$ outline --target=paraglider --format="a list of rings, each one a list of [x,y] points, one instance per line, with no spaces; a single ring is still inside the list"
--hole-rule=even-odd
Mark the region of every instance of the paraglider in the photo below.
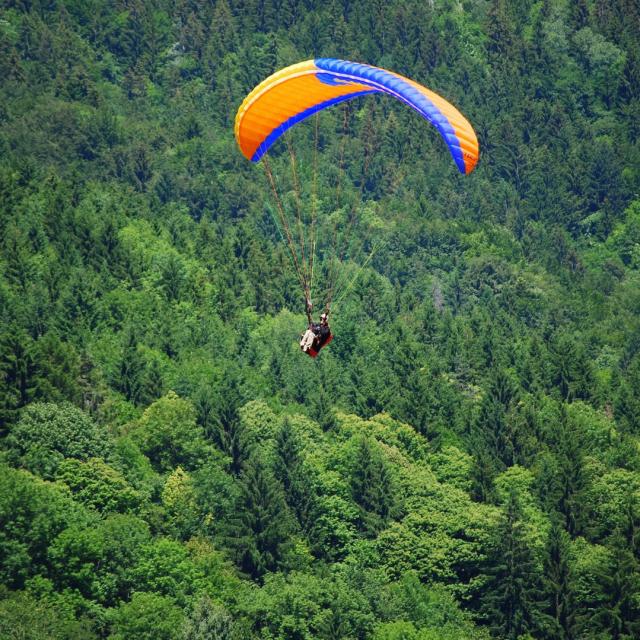
[[[312,355],[328,343],[333,336],[321,343],[312,337],[311,299],[317,228],[314,216],[311,225],[311,236],[307,242],[301,232],[300,246],[296,247],[294,236],[285,216],[285,208],[278,196],[275,182],[267,160],[268,149],[294,125],[327,108],[358,97],[376,93],[386,94],[406,104],[436,128],[445,142],[456,166],[462,174],[470,174],[478,163],[479,149],[476,134],[468,121],[456,108],[441,96],[411,79],[378,67],[338,59],[320,58],[292,65],[276,72],[255,87],[246,97],[238,109],[235,120],[235,136],[242,154],[253,163],[262,161],[275,196],[283,236],[286,240],[294,267],[304,294],[309,328],[301,342],[304,351]],[[329,298],[325,304],[328,312],[331,302]],[[332,284],[329,297],[334,294]]]
[[[302,350],[313,358],[315,358],[323,347],[329,344],[333,338],[328,322],[328,316],[327,312],[323,312],[320,317],[320,323],[315,323],[311,322],[308,328],[301,337],[300,346]]]

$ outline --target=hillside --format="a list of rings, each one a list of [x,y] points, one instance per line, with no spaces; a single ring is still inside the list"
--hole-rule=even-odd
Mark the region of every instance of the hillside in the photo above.
[[[619,640],[640,637],[640,13],[635,1],[371,0],[321,2],[289,0],[40,0],[0,5],[0,638],[133,640],[260,639],[489,640]],[[234,140],[234,116],[245,95],[270,73],[293,63],[321,56],[381,66],[423,83],[458,106],[478,134],[481,156],[474,173],[460,176],[438,134],[406,106],[385,96],[366,96],[333,108],[293,128],[268,154],[282,204],[275,199],[263,166],[246,161]],[[335,339],[314,360],[299,351],[298,339],[305,327],[304,300],[278,221],[279,206],[294,213],[298,202],[305,217],[318,213],[317,310],[324,304],[338,255],[343,258],[330,320]]]

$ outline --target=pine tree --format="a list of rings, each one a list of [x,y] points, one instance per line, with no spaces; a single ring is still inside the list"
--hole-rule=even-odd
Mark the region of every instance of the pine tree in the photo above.
[[[242,401],[238,382],[233,373],[229,371],[217,395],[213,418],[213,440],[219,447],[231,460],[231,471],[236,477],[240,474],[246,461],[251,453],[252,442],[240,419],[238,411]]]
[[[516,495],[513,491],[509,496],[502,516],[502,520],[497,528],[492,550],[489,555],[485,571],[486,581],[480,604],[480,614],[495,634],[508,640],[515,640],[524,634],[536,631],[541,625],[541,579],[534,554],[525,537],[522,514]]]
[[[290,495],[295,480],[295,476],[301,464],[301,445],[293,429],[289,419],[285,417],[283,424],[276,436],[276,456],[274,469],[275,477],[280,481],[286,495]]]
[[[209,28],[210,34],[205,51],[205,64],[210,67],[212,71],[220,64],[225,55],[233,51],[237,48],[237,36],[235,20],[230,8],[227,0],[218,0],[213,10],[212,19]]]
[[[196,410],[197,422],[202,428],[206,437],[212,440],[216,440],[214,432],[216,424],[215,417],[215,402],[212,391],[209,386],[203,385],[197,391],[192,401]]]
[[[36,365],[33,355],[33,342],[26,332],[16,324],[12,324],[0,333],[0,433],[14,420],[18,409],[26,405],[35,395],[35,383]]]
[[[304,468],[302,454],[302,445],[289,420],[285,418],[282,427],[276,435],[276,455],[274,465],[274,474],[276,478],[282,485],[286,502],[295,515],[301,527],[305,530],[311,525],[310,518],[310,511],[313,500],[313,496],[310,479],[308,475],[309,471]]]
[[[158,358],[154,358],[150,363],[145,373],[141,395],[144,403],[149,404],[154,401],[163,396],[165,389],[164,377],[162,367]]]
[[[513,68],[506,65],[513,65],[517,62],[514,58],[516,43],[515,25],[509,11],[509,4],[503,0],[492,0],[487,13],[487,18],[486,31],[488,38],[488,50],[490,55],[502,61],[506,68]]]
[[[258,581],[267,571],[275,571],[282,567],[291,530],[291,522],[282,491],[272,475],[256,454],[245,467],[239,479],[240,492],[236,507],[236,515],[231,522],[228,533],[229,544],[232,548],[235,560],[239,568],[253,579]]]
[[[636,356],[631,361],[627,367],[623,377],[622,373],[617,374],[612,381],[612,387],[615,391],[614,402],[613,401],[614,414],[617,422],[627,433],[636,434],[640,431],[640,397],[637,392],[640,384],[640,358]]]
[[[119,375],[115,382],[116,388],[123,393],[127,400],[136,405],[141,399],[145,363],[142,355],[138,349],[138,342],[134,331],[130,330],[127,335],[119,366]]]
[[[34,378],[34,396],[47,401],[54,402],[70,401],[75,402],[79,400],[78,380],[80,376],[80,360],[72,344],[64,342],[53,332],[49,332],[36,342],[32,353],[37,374]]]
[[[585,524],[585,505],[584,495],[587,488],[587,482],[584,467],[584,449],[578,432],[570,425],[564,407],[558,427],[558,442],[557,446],[559,502],[556,508],[565,516],[566,529],[574,537],[584,532]]]
[[[584,629],[592,633],[596,631],[602,631],[614,640],[624,640],[640,637],[640,564],[629,548],[623,536],[617,532],[612,541],[612,553],[610,563],[597,575],[601,592],[600,603],[587,615],[583,619]]]
[[[510,379],[503,370],[498,369],[492,379],[488,390],[482,401],[477,419],[475,423],[475,431],[477,439],[484,445],[484,449],[490,454],[498,471],[514,464],[517,446],[513,410],[518,401],[518,392]]]
[[[20,293],[24,296],[27,292],[27,288],[33,279],[34,271],[32,264],[31,255],[25,236],[20,229],[12,224],[5,232],[5,236],[3,242],[3,256],[6,263],[4,270],[8,281],[20,289]]]
[[[366,535],[373,536],[383,528],[393,512],[395,500],[394,490],[390,472],[382,457],[374,444],[368,438],[362,438],[358,443],[353,467],[351,472],[350,481],[352,495],[360,510],[360,528]]]
[[[474,500],[481,502],[492,502],[495,497],[494,481],[497,474],[496,466],[490,455],[482,445],[476,444],[473,451],[473,457],[472,466],[470,471],[471,481],[471,495]]]
[[[575,577],[572,573],[569,562],[569,537],[557,520],[553,522],[548,536],[544,566],[544,589],[549,603],[548,614],[553,630],[553,636],[561,640],[568,640],[574,637],[575,627],[576,606],[573,589]]]
[[[332,429],[336,426],[336,420],[331,403],[331,399],[328,394],[324,385],[320,384],[316,393],[313,394],[312,399],[312,404],[313,416],[316,420],[324,432],[330,431]]]
[[[574,338],[565,334],[559,334],[553,341],[550,347],[555,376],[553,381],[559,390],[562,398],[566,400],[572,400],[577,398],[584,399],[588,398],[589,391],[593,386],[591,366],[584,351]]]
[[[185,268],[181,259],[177,254],[172,252],[165,259],[162,265],[159,285],[164,292],[167,299],[172,302],[180,299],[181,293],[185,285],[186,277]]]

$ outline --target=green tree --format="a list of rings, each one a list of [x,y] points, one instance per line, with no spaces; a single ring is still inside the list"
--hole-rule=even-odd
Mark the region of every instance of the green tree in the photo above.
[[[131,566],[130,573],[132,592],[147,592],[172,598],[179,606],[184,607],[193,595],[207,586],[203,567],[197,565],[192,558],[188,548],[178,541],[167,538],[157,538],[143,545],[140,550],[135,566]]]
[[[121,473],[100,458],[90,458],[86,461],[70,458],[62,461],[57,470],[56,479],[67,485],[77,501],[88,507],[105,514],[110,512],[127,513],[135,513],[140,507],[143,501],[143,496],[130,485]]]
[[[49,551],[56,537],[72,525],[86,522],[86,515],[81,508],[73,503],[68,494],[60,487],[43,481],[24,471],[18,471],[4,465],[0,465],[0,544],[0,575],[2,584],[10,588],[19,589],[23,588],[26,580],[42,572],[47,565]]]
[[[0,637],[9,640],[56,640],[63,638],[70,640],[96,640],[99,636],[92,630],[88,619],[76,620],[67,609],[54,603],[39,599],[28,593],[19,591],[9,593],[0,600]]]
[[[118,372],[115,381],[116,388],[123,393],[127,400],[136,405],[142,397],[143,380],[146,364],[142,355],[139,350],[137,338],[134,331],[130,331],[126,338],[118,368]]]
[[[489,388],[481,403],[479,413],[474,425],[476,433],[482,447],[491,457],[497,470],[501,470],[515,463],[519,447],[518,436],[515,429],[515,407],[519,400],[518,392],[509,376],[503,370],[498,370],[491,379]]]
[[[549,602],[548,613],[553,625],[550,630],[551,635],[563,640],[574,637],[576,630],[576,606],[573,585],[575,578],[572,572],[570,553],[570,541],[568,535],[556,519],[551,526],[546,546],[543,584]]]
[[[147,408],[140,419],[132,425],[130,433],[131,438],[149,458],[156,469],[161,472],[169,472],[181,464],[188,470],[201,461],[206,451],[206,445],[201,428],[196,423],[195,410],[189,401],[180,398],[175,392],[171,391]]]
[[[184,620],[184,616],[182,611],[171,598],[151,593],[134,593],[130,601],[124,602],[110,612],[110,623],[111,632],[108,640],[177,640],[181,638],[180,630]]]
[[[149,404],[157,400],[164,395],[166,388],[163,368],[157,356],[151,360],[146,370],[141,393],[142,403]]]
[[[225,379],[219,390],[213,419],[215,427],[214,432],[214,441],[219,447],[231,460],[231,471],[236,477],[240,474],[251,452],[252,446],[252,440],[249,433],[244,428],[239,416],[239,410],[241,403],[241,396],[238,379],[231,373]]]
[[[208,596],[202,596],[196,603],[188,617],[185,620],[182,631],[182,640],[228,640],[233,637],[233,619],[226,609],[222,605],[213,602]]]
[[[394,484],[389,467],[375,444],[367,438],[361,438],[357,444],[350,476],[350,485],[353,498],[360,510],[359,527],[366,535],[373,536],[384,527],[392,515],[396,501]]]
[[[586,627],[593,631],[603,631],[609,634],[615,640],[623,640],[637,636],[640,631],[640,608],[638,599],[640,594],[640,568],[638,560],[628,548],[622,536],[616,536],[613,541],[610,560],[601,573],[597,576],[602,596],[599,605],[586,615]]]
[[[250,460],[239,479],[240,491],[236,508],[236,516],[231,519],[228,535],[228,544],[232,547],[236,563],[241,570],[255,580],[262,578],[269,571],[274,571],[284,566],[291,528],[290,516],[281,491],[271,474],[255,454]]]
[[[573,536],[578,535],[584,531],[585,523],[585,515],[583,497],[588,486],[584,459],[585,455],[581,436],[563,411],[557,434],[558,444],[558,457],[559,467],[558,472],[559,496],[558,510],[564,515],[567,531]]]
[[[336,421],[332,404],[331,399],[324,386],[325,385],[320,385],[319,389],[313,396],[313,416],[318,422],[323,431],[328,431],[336,426]]]
[[[10,459],[48,480],[54,478],[58,467],[66,458],[85,460],[95,457],[107,458],[112,450],[113,445],[106,430],[98,425],[85,413],[71,404],[33,403],[22,411],[20,418],[7,439]]]
[[[191,477],[179,465],[168,477],[162,492],[162,503],[166,512],[166,529],[174,536],[185,540],[190,538],[197,532],[201,514],[197,502],[197,495]]]
[[[541,579],[538,563],[523,530],[522,512],[515,494],[511,493],[504,508],[502,519],[497,528],[491,551],[487,559],[486,572],[486,581],[480,601],[480,617],[487,623],[494,633],[510,640],[514,640],[529,632],[538,632],[543,626]]]
[[[33,354],[33,342],[26,332],[18,324],[12,324],[0,332],[0,395],[0,429],[5,430],[8,424],[14,421],[18,410],[25,405],[35,397],[35,385],[36,365]]]
[[[38,374],[34,381],[34,394],[37,398],[50,402],[79,402],[79,391],[78,380],[80,376],[80,359],[73,345],[64,342],[56,335],[50,332],[35,342],[33,356],[38,368]]]
[[[70,589],[76,590],[85,598],[107,607],[116,606],[120,601],[129,599],[134,583],[133,570],[136,566],[150,537],[148,526],[145,522],[135,516],[119,514],[110,514],[103,520],[97,520],[89,525],[73,525],[62,531],[51,545],[48,552],[48,558],[54,583],[59,590]]]
[[[304,530],[311,526],[311,510],[314,498],[311,480],[312,473],[310,467],[304,464],[303,445],[290,420],[285,416],[281,429],[276,433],[275,445],[276,456],[274,462],[274,476],[281,484],[284,490],[284,496],[287,504],[295,515],[300,525]]]
[[[463,611],[453,597],[444,588],[436,586],[429,587],[421,582],[415,572],[409,572],[402,575],[398,581],[385,585],[383,593],[388,603],[385,617],[390,621],[377,625],[374,636],[375,640],[397,640],[408,639],[425,640],[433,638],[454,639],[463,637],[475,640],[488,637],[486,630],[474,625],[469,614]]]

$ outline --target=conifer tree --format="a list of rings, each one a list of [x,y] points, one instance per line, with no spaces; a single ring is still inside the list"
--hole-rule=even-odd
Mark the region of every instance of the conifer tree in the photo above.
[[[559,334],[552,342],[550,346],[552,361],[554,368],[554,383],[560,391],[561,397],[565,400],[572,400],[578,398],[584,399],[588,397],[589,391],[592,387],[592,377],[591,366],[583,349],[578,345],[573,337],[565,334]]]
[[[216,401],[213,419],[214,425],[214,441],[231,460],[231,470],[234,475],[238,476],[251,452],[252,442],[240,419],[238,411],[242,402],[238,382],[233,373],[229,372],[222,385]]]
[[[161,397],[165,391],[165,386],[162,368],[158,358],[154,358],[150,363],[145,373],[141,395],[145,404],[149,404]]]
[[[607,633],[614,640],[624,640],[640,637],[640,564],[629,548],[624,537],[617,532],[612,541],[613,548],[610,561],[597,576],[601,591],[600,602],[583,617],[583,629],[590,632],[599,631]]]
[[[561,640],[568,640],[574,637],[576,608],[573,586],[575,578],[570,568],[569,551],[569,536],[556,519],[552,525],[548,536],[544,566],[544,588],[548,601],[548,613],[553,635]]]
[[[470,471],[471,481],[471,495],[474,500],[481,502],[492,502],[495,497],[494,481],[497,474],[495,465],[485,447],[480,443],[476,443],[472,450],[473,455],[472,466]]]
[[[364,436],[358,443],[353,467],[351,473],[350,480],[352,495],[360,510],[360,528],[367,536],[373,536],[382,529],[391,516],[395,505],[395,498],[393,485],[389,469],[373,442]]]
[[[496,635],[507,640],[514,640],[529,632],[534,632],[541,627],[541,579],[534,554],[526,538],[522,518],[522,512],[516,495],[513,491],[508,497],[500,523],[496,530],[492,549],[487,560],[486,571],[486,581],[480,604],[480,611],[482,618]]]
[[[287,496],[291,494],[292,488],[295,482],[295,476],[301,464],[301,456],[300,458],[301,445],[293,429],[289,419],[286,416],[281,427],[276,436],[276,456],[274,468],[275,477],[279,480]]]
[[[17,410],[29,402],[34,396],[34,378],[36,366],[33,357],[33,350],[32,341],[26,332],[16,324],[12,324],[0,332],[0,432],[11,422],[15,419]]]
[[[586,504],[583,498],[588,485],[584,467],[584,447],[579,433],[570,423],[564,406],[557,431],[558,469],[558,496],[559,500],[557,508],[565,517],[566,529],[574,537],[584,532],[585,524],[585,508]]]
[[[230,523],[228,539],[237,565],[245,573],[255,580],[262,578],[266,572],[276,570],[282,567],[291,530],[290,518],[282,492],[269,470],[265,466],[258,455],[254,455],[244,469],[239,479],[240,492],[236,508],[236,515]]]
[[[216,424],[215,417],[215,401],[210,387],[206,385],[202,385],[196,392],[193,401],[194,406],[196,410],[197,422],[203,429],[205,436],[211,439],[215,439],[214,429]]]
[[[274,474],[276,478],[282,485],[286,502],[295,515],[300,525],[305,530],[309,524],[310,512],[313,498],[308,470],[303,467],[302,444],[299,439],[289,420],[285,418],[282,427],[276,435],[276,455],[274,465]]]
[[[514,420],[513,409],[518,400],[518,393],[511,380],[504,371],[499,368],[492,378],[488,389],[483,399],[475,425],[475,433],[486,452],[491,455],[497,470],[501,470],[514,464],[517,445]]]
[[[312,399],[312,403],[313,415],[324,432],[327,432],[336,426],[336,422],[331,403],[331,399],[324,385],[320,384],[316,393],[313,394]]]
[[[119,375],[115,382],[116,388],[123,393],[126,398],[132,403],[136,404],[140,401],[143,387],[143,379],[145,368],[145,363],[142,355],[138,349],[138,341],[134,330],[129,330],[126,340],[119,365]]]

